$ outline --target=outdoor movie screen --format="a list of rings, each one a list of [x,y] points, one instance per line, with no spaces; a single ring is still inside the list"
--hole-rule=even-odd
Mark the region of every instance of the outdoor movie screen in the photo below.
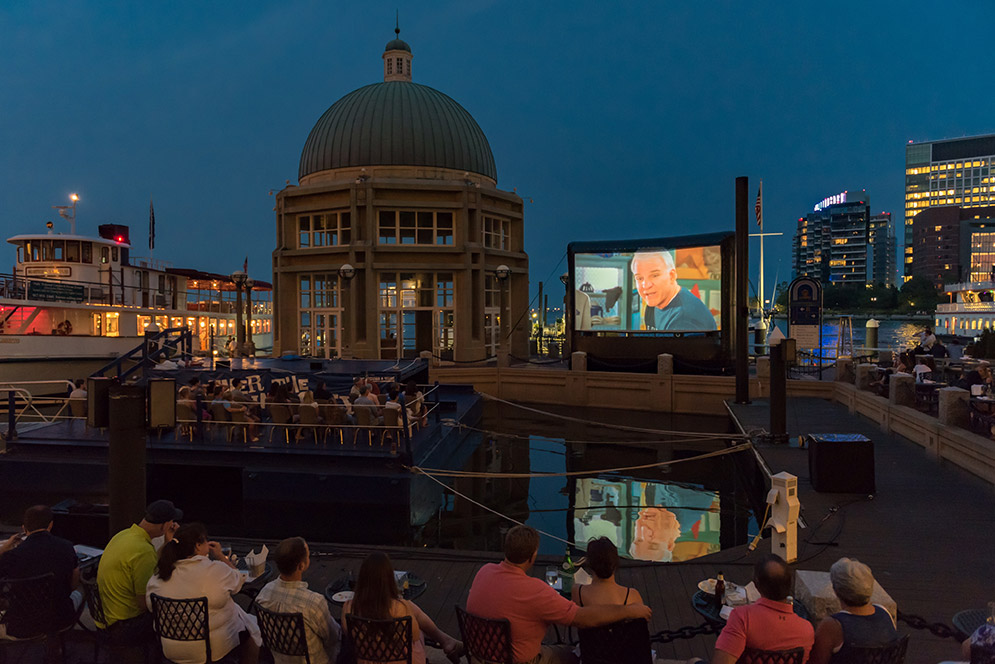
[[[585,550],[589,540],[605,536],[615,544],[620,556],[637,560],[668,562],[688,560],[720,551],[720,501],[718,493],[698,486],[633,479],[582,478],[577,480],[574,499],[574,545]]]
[[[642,248],[637,251],[602,253],[578,253],[574,255],[574,324],[576,330],[599,331],[646,331],[709,332],[719,330],[722,301],[721,292],[722,262],[720,245],[673,248]]]

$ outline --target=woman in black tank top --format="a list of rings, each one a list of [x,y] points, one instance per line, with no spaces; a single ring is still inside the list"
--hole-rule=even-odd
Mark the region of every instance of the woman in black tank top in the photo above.
[[[590,540],[588,544],[586,567],[592,572],[592,582],[588,585],[575,584],[572,593],[573,601],[583,607],[585,595],[589,605],[621,604],[643,604],[640,594],[637,590],[619,585],[615,580],[615,572],[619,563],[618,551],[614,543],[606,537]]]

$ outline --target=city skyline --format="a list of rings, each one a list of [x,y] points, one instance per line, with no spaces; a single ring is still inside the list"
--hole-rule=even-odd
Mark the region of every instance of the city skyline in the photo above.
[[[969,85],[986,73],[982,61],[968,58],[959,77],[949,77],[929,49],[880,49],[880,44],[914,33],[913,13],[852,4],[829,10],[722,3],[708,8],[507,5],[438,2],[400,10],[401,35],[413,48],[415,81],[440,90],[464,106],[480,124],[495,155],[499,187],[522,195],[533,294],[544,280],[555,294],[567,242],[661,236],[732,228],[734,177],[750,175],[751,198],[764,179],[765,231],[786,233],[767,242],[767,285],[791,279],[791,237],[798,212],[855,183],[873,195],[871,213],[903,214],[905,143],[995,133],[995,124],[985,112],[994,93]],[[303,1],[272,9],[252,2],[233,10],[180,3],[167,10],[146,5],[99,9],[42,5],[0,9],[0,26],[8,36],[0,53],[11,66],[0,77],[8,100],[1,124],[5,183],[0,199],[8,235],[40,230],[48,219],[68,233],[51,206],[67,204],[70,191],[80,193],[80,232],[95,233],[97,223],[127,223],[137,253],[145,255],[149,197],[156,203],[156,255],[180,266],[223,272],[239,268],[247,254],[253,275],[268,280],[275,233],[272,191],[295,182],[301,150],[314,121],[339,97],[379,79],[383,45],[393,36],[395,6],[327,7]],[[938,42],[980,40],[995,11],[964,4],[975,20],[933,28]],[[750,245],[755,280],[758,243]],[[969,94],[974,103],[950,105]]]

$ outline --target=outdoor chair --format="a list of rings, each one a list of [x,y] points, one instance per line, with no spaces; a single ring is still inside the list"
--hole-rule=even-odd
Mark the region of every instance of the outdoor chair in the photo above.
[[[316,445],[318,444],[318,434],[320,422],[319,413],[319,408],[307,406],[300,407],[300,426],[298,430],[298,436],[302,439],[308,436],[312,437]]]
[[[203,641],[205,645],[205,663],[213,662],[210,643],[209,613],[207,597],[191,599],[177,599],[165,598],[153,593],[151,599],[154,632],[160,640],[167,639],[177,641]]]
[[[456,611],[459,627],[467,657],[471,661],[477,660],[486,664],[514,664],[510,632],[510,622],[506,619],[495,620],[482,618],[466,611],[457,605]]]
[[[804,648],[799,647],[793,649],[777,651],[770,651],[747,648],[737,661],[737,664],[802,664],[804,657]]]
[[[350,614],[345,618],[347,647],[351,647],[356,659],[373,663],[404,662],[412,664],[412,618],[407,616],[390,620],[371,620],[360,618]]]
[[[384,408],[384,428],[381,433],[381,445],[386,439],[390,438],[392,451],[395,449],[401,437],[402,426],[400,409]]]
[[[373,445],[374,427],[378,426],[375,411],[375,406],[361,404],[357,405],[353,405],[358,427],[355,431],[353,442],[354,446],[360,437],[365,437],[368,442],[369,446]]]
[[[230,415],[222,403],[211,403],[209,409],[211,416],[212,439],[218,431],[223,433],[226,440],[230,440],[231,436],[231,427],[230,423],[231,419]]]
[[[248,429],[249,421],[246,415],[246,411],[244,406],[237,406],[230,412],[231,420],[231,428],[229,431],[229,441],[236,438],[241,435],[245,444],[248,444],[249,440]]]
[[[306,664],[310,664],[310,660],[304,621],[302,613],[282,613],[270,611],[256,603],[255,608],[264,645],[270,652],[292,657],[303,657]]]
[[[348,424],[347,415],[344,406],[339,405],[332,403],[321,406],[321,411],[325,421],[326,426],[323,435],[323,442],[330,434],[333,440],[337,435],[341,444],[344,444],[344,435],[342,427]]]
[[[272,423],[269,434],[269,442],[272,442],[273,436],[278,430],[283,430],[285,441],[289,446],[290,438],[290,426],[292,423],[292,413],[289,405],[281,403],[274,403],[269,406],[270,416]]]
[[[194,430],[196,427],[196,413],[189,403],[177,401],[176,406],[177,432],[177,438],[187,437],[191,443],[193,442]]]
[[[104,614],[102,602],[100,598],[96,575],[91,576],[81,576],[81,585],[83,592],[85,605],[97,629],[92,630],[86,629],[86,633],[93,641],[94,649],[93,662],[100,662],[100,648],[110,646],[110,634],[106,628],[106,619]]]
[[[625,662],[629,664],[653,664],[648,624],[645,619],[616,622],[599,627],[578,630],[581,651],[584,664],[614,664],[618,662]]]
[[[850,650],[851,654],[850,661],[856,664],[903,664],[905,657],[909,637],[907,634],[885,645],[876,647],[851,646]]]
[[[60,651],[64,659],[65,653],[63,638],[64,633],[73,627],[74,621],[59,629],[55,624],[54,574],[48,573],[40,576],[23,579],[0,579],[0,624],[8,634],[17,638],[0,639],[0,662],[6,662],[8,649],[22,648],[46,642],[49,638],[58,635]]]

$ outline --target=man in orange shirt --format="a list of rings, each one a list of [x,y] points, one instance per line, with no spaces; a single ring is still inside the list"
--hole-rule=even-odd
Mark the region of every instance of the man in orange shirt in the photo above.
[[[595,627],[629,619],[649,619],[652,610],[642,604],[589,606],[581,607],[561,595],[543,580],[527,575],[528,570],[534,565],[538,553],[539,533],[531,527],[519,525],[511,528],[505,536],[504,547],[505,558],[502,562],[486,564],[478,572],[471,586],[466,608],[471,613],[487,619],[509,619],[514,660],[517,664],[574,664],[577,660],[569,648],[544,646],[542,640],[550,624],[570,625],[579,628]]]

